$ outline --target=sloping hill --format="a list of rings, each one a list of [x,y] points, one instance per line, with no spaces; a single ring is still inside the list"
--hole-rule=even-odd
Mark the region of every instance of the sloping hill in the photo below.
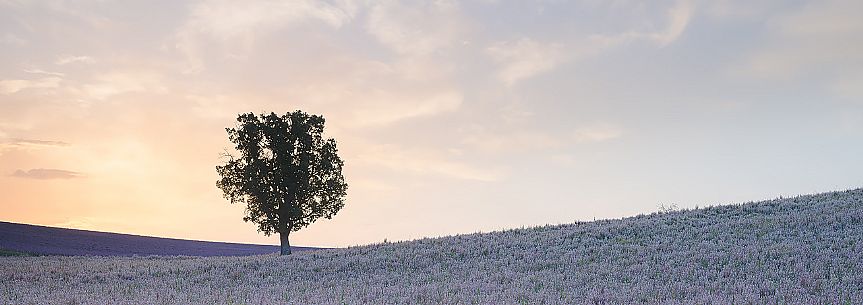
[[[339,249],[303,252],[287,257],[272,255],[242,257],[184,258],[6,257],[0,265],[0,303],[153,304],[465,304],[863,304],[863,189],[736,205],[638,216],[625,219],[523,229]]]
[[[215,242],[211,242],[164,238],[60,228],[4,222],[0,222],[0,249],[32,254],[49,255],[83,255],[106,256],[160,255],[215,256],[234,256],[267,254],[279,252],[279,246]],[[315,249],[308,247],[291,247],[296,251]]]

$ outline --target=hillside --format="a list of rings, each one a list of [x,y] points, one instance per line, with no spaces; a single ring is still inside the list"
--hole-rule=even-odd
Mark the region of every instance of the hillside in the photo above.
[[[863,189],[751,203],[647,215],[621,219],[523,229],[339,249],[302,252],[285,258],[274,255],[206,258],[106,257],[0,257],[0,303],[129,304],[163,304],[167,303],[220,304],[438,304],[443,303],[488,304],[863,304]]]
[[[279,246],[215,242],[211,242],[164,238],[60,228],[4,222],[0,221],[0,250],[7,252],[19,252],[42,255],[113,256],[131,256],[162,255],[175,256],[179,255],[192,256],[224,256],[259,255],[279,252]],[[296,251],[315,249],[308,247],[291,247]]]

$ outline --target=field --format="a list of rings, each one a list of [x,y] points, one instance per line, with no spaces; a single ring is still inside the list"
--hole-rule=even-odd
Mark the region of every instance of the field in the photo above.
[[[73,257],[53,256],[0,258],[0,304],[406,304],[809,304],[863,304],[863,189],[852,190],[737,205],[650,214],[621,219],[513,230],[347,248],[299,252],[288,257],[269,255],[234,257]]]

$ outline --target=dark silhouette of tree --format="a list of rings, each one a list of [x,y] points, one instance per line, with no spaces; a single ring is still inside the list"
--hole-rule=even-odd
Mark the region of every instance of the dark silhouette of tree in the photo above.
[[[257,115],[251,113],[239,114],[236,128],[226,128],[229,138],[240,155],[236,157],[226,152],[226,162],[216,168],[220,178],[216,184],[231,203],[242,203],[246,205],[244,220],[256,223],[259,231],[268,236],[276,232],[280,235],[282,256],[290,253],[289,233],[302,229],[322,217],[330,219],[343,207],[347,188],[342,172],[344,163],[337,154],[336,140],[322,138],[325,120],[321,115],[311,115],[298,110],[281,116],[274,113]]]

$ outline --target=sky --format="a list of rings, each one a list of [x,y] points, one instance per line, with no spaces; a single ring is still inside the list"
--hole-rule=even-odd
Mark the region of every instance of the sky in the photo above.
[[[232,148],[224,129],[233,126],[238,113],[283,113],[299,109],[326,117],[326,136],[336,138],[349,189],[345,207],[331,220],[323,219],[290,236],[293,245],[336,247],[638,215],[670,205],[691,208],[863,187],[863,8],[862,1],[578,1],[62,1],[0,1],[0,220],[4,221],[188,239],[277,244],[279,237],[257,234],[254,224],[242,222],[243,205],[229,205],[215,185],[221,153]]]

